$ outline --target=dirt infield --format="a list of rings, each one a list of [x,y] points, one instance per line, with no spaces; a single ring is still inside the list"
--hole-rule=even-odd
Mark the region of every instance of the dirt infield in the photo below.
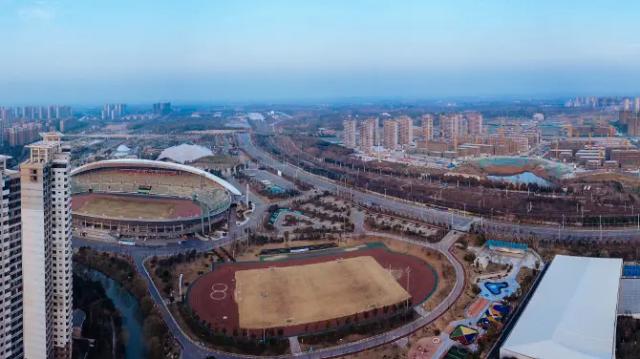
[[[413,305],[420,303],[430,296],[437,286],[437,275],[429,265],[418,258],[389,251],[386,247],[379,247],[320,255],[316,254],[293,256],[285,260],[269,262],[242,262],[219,265],[215,270],[202,276],[190,286],[187,301],[199,318],[209,323],[213,331],[224,331],[229,335],[245,330],[259,334],[261,329],[277,328],[280,334],[288,336],[324,331],[344,323],[344,318],[351,316],[367,317],[382,313],[373,307],[386,309],[403,302],[409,293]]]
[[[163,198],[144,195],[110,194],[86,193],[72,196],[72,208],[73,212],[83,215],[106,218],[148,220],[166,220],[182,218],[190,218],[200,216],[202,212],[201,208],[191,200],[183,199]]]
[[[400,303],[411,297],[395,279],[391,273],[383,268],[375,259],[369,256],[358,257],[292,267],[275,267],[236,271],[235,276],[236,289],[234,295],[239,307],[239,324],[241,328],[256,329],[289,326],[321,321],[348,316],[355,313]]]

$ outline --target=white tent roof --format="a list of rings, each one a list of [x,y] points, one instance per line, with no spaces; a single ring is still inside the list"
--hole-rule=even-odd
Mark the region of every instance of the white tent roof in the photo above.
[[[615,331],[618,296],[622,266],[622,259],[579,257],[557,255],[554,259],[525,309],[500,350],[500,357],[535,358],[561,358],[566,359],[615,358]]]
[[[181,144],[176,146],[170,147],[162,151],[158,158],[158,160],[168,159],[181,164],[192,162],[200,158],[213,155],[213,152],[209,149],[205,147],[197,145],[185,144]]]

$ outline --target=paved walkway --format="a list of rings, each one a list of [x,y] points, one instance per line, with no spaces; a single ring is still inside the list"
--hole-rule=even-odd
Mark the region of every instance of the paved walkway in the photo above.
[[[287,338],[289,339],[291,353],[295,355],[298,354],[299,354],[302,352],[299,341],[297,336]]]

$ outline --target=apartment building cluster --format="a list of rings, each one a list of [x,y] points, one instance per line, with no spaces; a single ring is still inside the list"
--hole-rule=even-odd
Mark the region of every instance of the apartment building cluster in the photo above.
[[[63,119],[72,117],[72,110],[70,106],[52,105],[47,106],[33,106],[11,107],[0,107],[0,120],[6,123],[18,120],[28,121],[43,120]]]
[[[636,170],[640,168],[640,150],[634,147],[629,140],[619,137],[610,137],[576,138],[572,137],[557,141],[552,146],[553,148],[548,151],[546,155],[549,158],[568,163],[573,163],[587,169],[631,169]]]
[[[0,250],[2,254],[0,273],[4,289],[0,295],[0,313],[2,320],[0,327],[0,358],[27,358],[32,359],[71,358],[72,302],[71,196],[69,182],[70,170],[69,149],[62,144],[60,133],[45,133],[43,140],[29,145],[30,156],[20,167],[18,172],[7,167],[8,156],[0,156],[0,178],[3,190],[2,199]]]
[[[101,120],[111,120],[113,121],[122,119],[126,115],[127,109],[126,104],[119,103],[121,104],[105,104],[101,112]]]
[[[372,153],[375,147],[380,146],[388,150],[397,150],[409,147],[414,143],[413,120],[407,116],[401,116],[393,119],[385,119],[382,123],[382,130],[380,127],[380,120],[377,118],[369,118],[359,122],[353,119],[348,119],[343,122],[343,145],[350,148],[356,148],[365,153]]]
[[[371,153],[376,146],[385,151],[407,150],[414,151],[440,157],[448,157],[452,158],[487,155],[502,155],[526,153],[533,146],[539,143],[540,139],[539,131],[535,128],[506,127],[502,125],[495,133],[488,133],[481,113],[473,112],[442,114],[438,116],[427,114],[421,116],[418,127],[414,127],[414,120],[408,116],[401,116],[382,120],[382,129],[377,118],[371,118],[360,122],[350,119],[343,121],[343,143],[346,147],[357,148],[364,153]]]
[[[43,129],[43,126],[41,122],[29,122],[25,123],[18,123],[9,127],[5,127],[2,132],[2,145],[7,145],[12,147],[17,146],[21,146],[36,141],[40,137],[40,133]]]
[[[577,97],[567,100],[564,104],[565,107],[576,108],[610,108],[625,111],[631,111],[640,112],[640,97],[603,97],[589,96],[587,97]]]

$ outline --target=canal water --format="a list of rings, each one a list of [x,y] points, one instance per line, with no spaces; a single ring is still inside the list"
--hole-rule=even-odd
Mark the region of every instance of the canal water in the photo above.
[[[109,277],[98,271],[88,269],[85,273],[87,278],[100,283],[104,289],[108,298],[112,301],[116,309],[120,312],[122,319],[122,328],[124,332],[125,344],[125,359],[137,359],[146,357],[146,349],[144,345],[142,326],[143,320],[141,312],[137,301],[134,296],[118,283]]]

